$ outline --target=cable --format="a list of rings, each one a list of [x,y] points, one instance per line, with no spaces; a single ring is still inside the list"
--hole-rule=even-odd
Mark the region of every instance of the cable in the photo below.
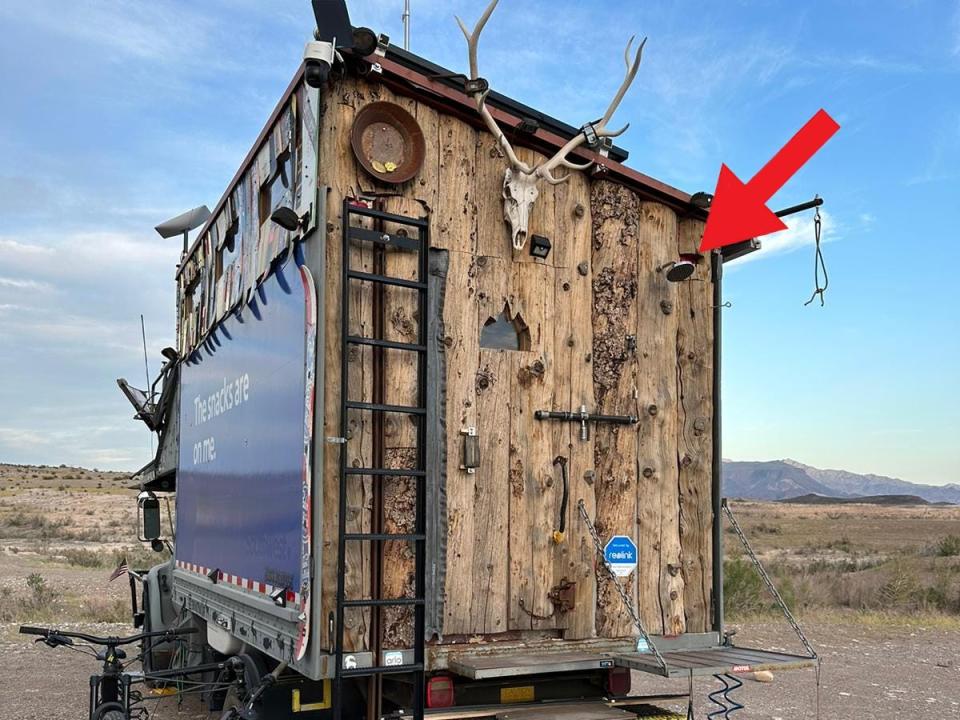
[[[821,307],[825,305],[824,292],[827,290],[829,282],[826,267],[821,248],[821,219],[819,207],[817,207],[814,219],[815,241],[815,262],[814,266],[815,288],[811,297],[803,306],[810,305],[819,294]],[[820,275],[821,269],[823,274],[823,286],[820,285]]]

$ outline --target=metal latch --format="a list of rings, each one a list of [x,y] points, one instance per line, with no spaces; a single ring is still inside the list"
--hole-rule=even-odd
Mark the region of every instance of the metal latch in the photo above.
[[[468,427],[460,430],[460,433],[463,437],[462,463],[459,468],[470,474],[474,474],[480,463],[480,458],[479,439],[476,427]]]
[[[636,424],[639,419],[635,416],[605,415],[589,413],[585,405],[581,405],[579,412],[571,412],[540,410],[535,411],[535,419],[540,420],[552,419],[571,422],[579,422],[581,426],[580,440],[586,441],[590,439],[589,422],[603,422],[617,424]]]

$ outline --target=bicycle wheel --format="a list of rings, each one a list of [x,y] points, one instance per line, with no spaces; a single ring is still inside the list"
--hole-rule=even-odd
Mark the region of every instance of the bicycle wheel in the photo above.
[[[98,706],[91,720],[128,720],[128,716],[123,705],[117,702],[107,702]]]

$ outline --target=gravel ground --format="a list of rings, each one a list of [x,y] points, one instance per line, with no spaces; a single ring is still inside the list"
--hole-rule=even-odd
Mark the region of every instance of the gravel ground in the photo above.
[[[821,718],[843,720],[874,720],[878,718],[960,718],[960,632],[953,630],[893,627],[886,631],[853,623],[805,622],[809,637],[823,658],[821,685]],[[51,650],[43,646],[33,646],[28,638],[17,635],[15,625],[0,625],[0,655],[5,661],[5,672],[0,678],[0,718],[31,720],[71,720],[85,717],[87,678],[97,663],[62,648]],[[747,708],[736,715],[738,719],[796,720],[815,717],[816,682],[813,670],[778,673],[771,685],[748,680],[735,697]],[[751,623],[738,626],[737,644],[793,652],[799,651],[787,628],[776,623]],[[152,718],[190,720],[208,717],[197,712],[195,702],[178,711],[174,699],[164,699]],[[635,673],[634,692],[684,692],[686,682],[664,682]],[[705,678],[694,685],[697,718],[707,718],[706,694],[716,686]],[[128,633],[128,625],[85,625],[86,630],[99,634]]]

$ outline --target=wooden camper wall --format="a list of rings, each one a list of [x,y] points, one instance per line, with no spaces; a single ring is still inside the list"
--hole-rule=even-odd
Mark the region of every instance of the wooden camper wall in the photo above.
[[[554,248],[545,261],[512,250],[500,194],[506,162],[490,133],[376,82],[347,75],[326,94],[320,128],[320,183],[327,185],[326,365],[328,385],[340,377],[341,210],[344,198],[379,196],[384,211],[430,219],[431,245],[449,253],[441,338],[446,356],[446,547],[441,630],[445,643],[469,636],[522,632],[570,639],[631,636],[633,628],[602,568],[576,505],[582,499],[602,538],[617,534],[632,535],[639,545],[639,569],[627,579],[648,630],[658,634],[707,631],[711,628],[712,288],[709,257],[701,259],[691,280],[671,284],[656,268],[683,253],[696,253],[703,226],[616,183],[577,172],[562,186],[542,185],[530,221],[530,232],[549,236]],[[413,115],[426,137],[426,158],[416,178],[399,186],[379,184],[358,166],[349,144],[355,114],[374,100],[397,103]],[[338,472],[338,453],[328,452],[324,463],[323,618],[335,609]],[[480,347],[483,325],[506,309],[529,329],[529,348],[517,352]],[[411,594],[413,558],[405,544],[388,543],[380,560],[384,597]],[[535,421],[535,410],[577,410],[584,405],[592,412],[640,416],[636,426],[595,424],[589,441],[581,441],[578,423]],[[419,321],[409,300],[391,290],[384,296],[384,339],[414,342]],[[384,532],[410,531],[412,484],[402,481],[384,489]],[[388,418],[384,465],[410,467],[414,432],[404,418]],[[405,403],[417,371],[408,361],[386,357],[384,403]],[[364,480],[348,497],[348,531],[371,531],[374,485]],[[350,417],[346,462],[368,467],[372,453],[370,417]],[[346,596],[369,596],[372,557],[355,547],[347,558]],[[351,287],[351,332],[369,333],[374,322],[370,288]],[[369,401],[374,391],[366,347],[349,356],[352,391]],[[552,538],[560,513],[561,481],[556,456],[568,459],[570,486],[566,537],[558,545]],[[371,620],[368,610],[346,616],[347,650],[366,650]],[[460,470],[463,428],[477,427],[482,465],[474,475]],[[391,610],[381,630],[384,648],[411,646],[402,615]],[[404,253],[387,253],[385,273],[414,279],[416,262]],[[338,435],[340,425],[338,393],[326,393],[325,435]],[[570,582],[574,608],[556,612],[550,594]],[[354,268],[371,270],[372,257],[355,247],[349,259]],[[533,164],[542,158],[534,151],[519,147],[520,158]],[[321,643],[334,644],[323,622]]]
[[[230,312],[248,301],[254,288],[267,276],[274,260],[289,247],[290,232],[269,220],[270,213],[279,206],[296,207],[303,171],[303,159],[299,151],[302,136],[300,108],[306,107],[306,86],[301,83],[292,92],[249,163],[237,177],[182,263],[178,276],[178,299],[179,307],[178,348],[181,356],[187,356],[204,340],[212,328]]]

